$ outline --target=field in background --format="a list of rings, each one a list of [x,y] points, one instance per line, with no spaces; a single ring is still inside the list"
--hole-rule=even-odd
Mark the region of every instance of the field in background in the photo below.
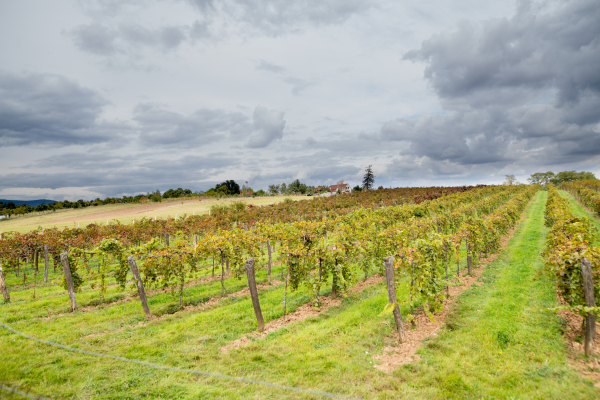
[[[60,228],[69,227],[74,228],[79,223],[82,227],[91,223],[104,224],[111,221],[118,221],[124,224],[131,224],[134,218],[138,220],[144,218],[166,218],[184,215],[207,214],[212,206],[229,204],[234,201],[240,201],[256,205],[266,205],[280,202],[287,197],[296,200],[309,200],[313,197],[299,196],[278,196],[276,197],[246,198],[234,198],[203,200],[182,200],[157,203],[135,204],[113,204],[61,211],[54,213],[30,216],[0,221],[0,227],[4,232],[13,231],[22,233],[31,231],[41,226],[48,228],[56,227]]]

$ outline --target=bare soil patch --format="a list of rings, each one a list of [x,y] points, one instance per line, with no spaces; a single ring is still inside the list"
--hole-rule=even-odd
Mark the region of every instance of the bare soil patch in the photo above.
[[[585,352],[583,342],[584,333],[582,331],[582,317],[570,310],[560,310],[556,313],[563,319],[563,327],[568,353],[569,364],[585,378],[593,381],[596,387],[600,387],[600,366],[595,358],[590,359],[585,357]],[[600,353],[600,335],[597,333],[593,346],[595,355]],[[597,320],[596,325],[596,332],[600,334],[600,324]],[[558,300],[561,305],[566,305],[565,301],[559,297]]]

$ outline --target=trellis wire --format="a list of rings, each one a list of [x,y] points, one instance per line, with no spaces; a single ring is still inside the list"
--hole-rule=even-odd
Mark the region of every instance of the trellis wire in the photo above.
[[[7,386],[2,383],[0,383],[0,390],[3,390],[8,392],[11,393],[17,394],[21,396],[33,399],[44,400],[52,400],[52,399],[38,395],[37,396],[29,393],[28,392],[24,392],[20,390],[12,388]]]
[[[282,385],[265,381],[250,379],[242,377],[236,377],[213,372],[186,369],[161,365],[145,361],[125,358],[118,356],[87,351],[41,339],[31,336],[21,332],[0,321],[0,326],[22,337],[41,343],[77,353],[91,355],[97,357],[111,359],[147,366],[156,369],[200,375],[224,379],[246,383],[255,384],[276,388],[284,390],[321,396],[331,398],[349,400],[363,400],[365,399],[354,397],[349,397],[323,391],[302,388]],[[32,397],[43,399],[42,397]]]

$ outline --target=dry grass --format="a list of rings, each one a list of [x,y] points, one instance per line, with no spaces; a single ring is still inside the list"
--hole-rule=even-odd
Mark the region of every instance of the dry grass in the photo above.
[[[112,204],[94,207],[64,210],[54,213],[37,215],[37,212],[30,216],[0,221],[0,227],[4,232],[13,231],[22,233],[34,230],[41,226],[45,228],[59,227],[58,228],[83,226],[93,223],[104,224],[108,221],[117,221],[124,224],[132,223],[134,217],[137,220],[144,218],[166,218],[180,216],[184,214],[190,215],[197,214],[207,214],[212,206],[219,205],[226,205],[234,201],[241,201],[255,205],[265,205],[278,203],[289,197],[295,200],[309,200],[313,197],[297,196],[278,196],[276,197],[250,198],[230,198],[218,200],[214,199],[208,200],[182,200],[157,203],[135,204]]]

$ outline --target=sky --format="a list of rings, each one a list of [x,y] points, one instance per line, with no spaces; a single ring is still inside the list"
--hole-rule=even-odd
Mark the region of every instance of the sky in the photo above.
[[[342,0],[162,0],[99,0],[91,1],[0,0],[0,198],[72,200],[129,195],[179,187],[203,191],[228,178],[257,189],[298,179],[308,184],[360,183],[366,166],[373,165],[376,187],[439,186],[503,182],[509,173],[522,182],[533,172],[574,170],[600,173],[600,6],[599,0],[543,1],[435,0],[428,1]]]

